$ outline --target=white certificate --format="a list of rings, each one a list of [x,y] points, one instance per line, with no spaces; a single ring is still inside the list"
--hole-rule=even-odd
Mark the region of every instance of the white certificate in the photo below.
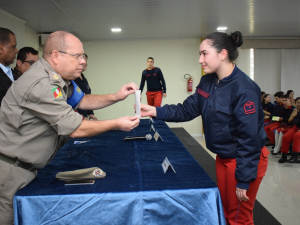
[[[141,117],[141,109],[140,100],[141,90],[136,90],[135,93],[135,98],[136,112],[136,116]]]

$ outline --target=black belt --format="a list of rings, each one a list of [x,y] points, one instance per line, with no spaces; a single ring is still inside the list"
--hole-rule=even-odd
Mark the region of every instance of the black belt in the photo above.
[[[32,172],[33,171],[38,170],[31,164],[19,161],[17,158],[12,158],[5,155],[1,153],[0,154],[0,160],[4,161],[10,164],[13,164],[14,165],[22,168]]]

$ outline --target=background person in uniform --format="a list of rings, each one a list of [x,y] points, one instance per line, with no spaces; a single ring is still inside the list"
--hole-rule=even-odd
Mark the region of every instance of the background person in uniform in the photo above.
[[[266,93],[262,91],[261,92],[261,102],[263,102],[264,97]]]
[[[281,148],[282,156],[280,160],[280,163],[288,162],[293,163],[298,163],[298,156],[300,149],[300,141],[299,143],[300,134],[299,129],[300,131],[300,97],[296,98],[296,104],[297,108],[294,109],[290,117],[289,121],[289,123],[292,118],[294,126],[287,131],[282,138],[282,144]],[[292,157],[288,160],[287,161],[287,156],[291,142],[293,142],[293,153]]]
[[[142,72],[142,76],[140,86],[141,93],[142,93],[144,86],[146,80],[147,82],[147,93],[146,91],[148,105],[155,106],[159,106],[160,108],[162,101],[162,97],[166,97],[167,96],[166,91],[166,86],[164,78],[160,68],[152,66],[154,65],[154,59],[150,56],[147,60],[147,69],[146,69]]]
[[[187,98],[182,104],[172,105],[165,105],[162,107],[155,107],[142,104],[141,109],[142,116],[152,116],[165,121],[172,122],[180,122],[189,121],[201,115],[202,117],[206,143],[208,149],[217,154],[216,163],[217,182],[220,192],[227,224],[253,224],[253,209],[258,189],[267,168],[269,152],[265,146],[266,136],[263,128],[264,122],[264,116],[261,102],[260,89],[257,84],[238,68],[233,62],[238,56],[238,52],[237,47],[241,46],[243,42],[241,33],[237,31],[229,35],[225,33],[216,32],[207,36],[201,44],[199,52],[201,54],[199,61],[206,75],[202,77],[195,93]]]
[[[85,94],[91,94],[91,90],[89,84],[87,80],[83,74],[82,72],[80,76],[80,77],[75,79],[74,81]],[[94,114],[93,110],[85,110],[77,109],[78,113],[82,115],[86,118],[90,120],[98,120],[94,115]],[[86,53],[86,61],[83,65],[83,73],[86,69],[87,65],[88,56]]]
[[[114,94],[100,95],[84,95],[73,80],[79,77],[83,69],[85,58],[82,42],[69,32],[59,31],[49,35],[44,45],[43,58],[33,64],[27,72],[19,78],[18,82],[14,82],[4,98],[0,113],[0,217],[1,225],[13,224],[13,197],[16,192],[34,179],[37,173],[37,169],[41,169],[47,165],[60,147],[66,134],[72,138],[93,136],[111,130],[117,130],[129,131],[139,125],[139,118],[135,116],[102,121],[83,120],[81,115],[74,111],[78,108],[89,110],[102,108],[123,100],[129,95],[134,93],[139,88],[133,83],[127,84]]]
[[[291,104],[294,106],[296,106],[296,103],[294,97],[294,91],[292,90],[288,90],[286,94],[287,95],[288,95],[291,100]]]
[[[11,68],[8,66],[13,63],[17,53],[18,53],[18,49],[16,48],[17,44],[15,36],[13,32],[8,29],[0,27],[0,107],[3,98],[14,80]]]
[[[29,69],[31,65],[37,61],[38,61],[39,57],[38,55],[38,51],[31,47],[24,47],[19,50],[17,57],[16,67],[14,68],[12,72],[13,74],[14,80],[16,80],[24,73]]]
[[[263,98],[262,105],[263,111],[265,116],[264,125],[265,126],[270,124],[271,120],[270,118],[269,120],[269,116],[274,112],[274,105],[275,104],[271,103],[271,98],[270,94],[265,94]]]

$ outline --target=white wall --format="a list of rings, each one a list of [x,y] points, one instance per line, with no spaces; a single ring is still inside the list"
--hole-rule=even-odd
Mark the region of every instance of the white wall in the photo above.
[[[262,90],[271,95],[273,102],[274,100],[274,95],[277,91],[281,91],[286,92],[291,89],[294,91],[294,98],[300,97],[299,81],[300,61],[300,49],[254,49],[254,79],[261,88]]]
[[[299,79],[300,69],[300,49],[282,49],[282,55],[281,76],[281,90],[285,92],[285,93],[289,90],[293,90],[294,92],[294,98],[300,97]]]
[[[37,51],[39,47],[39,44],[37,34],[35,31],[25,26],[26,23],[27,22],[5,11],[0,8],[0,27],[3,27],[9,29],[15,34],[17,42],[17,48],[19,49],[26,46],[35,48]],[[10,65],[13,69],[15,65],[15,64],[15,62]]]
[[[30,47],[31,47],[37,50],[38,50],[40,46],[39,45],[39,40],[36,32],[30,28],[26,27],[25,28],[25,45],[23,46]]]
[[[243,49],[239,48],[238,51],[239,49],[239,56],[236,61],[237,62],[235,62],[239,69],[240,69],[246,74],[249,76],[250,76],[250,49]]]
[[[178,39],[174,40],[154,40],[132,41],[114,41],[92,42],[83,42],[85,51],[89,55],[88,66],[85,74],[88,79],[93,94],[98,94],[115,93],[124,83],[135,82],[139,87],[142,72],[146,67],[147,58],[150,56],[154,58],[155,62],[154,66],[161,68],[166,82],[167,92],[167,97],[163,100],[163,104],[175,104],[183,102],[191,93],[187,93],[187,81],[183,79],[184,74],[189,74],[195,78],[193,88],[195,89],[200,80],[201,74],[201,67],[198,62],[199,58],[199,51],[200,39]],[[107,108],[95,111],[95,115],[100,119],[105,120],[135,114],[133,109],[134,101],[134,96],[130,96],[125,100]],[[202,123],[201,118],[197,118],[192,121],[184,123],[167,123],[171,127],[183,127],[191,134],[202,134]],[[146,84],[142,96],[142,103],[147,103],[145,92]]]

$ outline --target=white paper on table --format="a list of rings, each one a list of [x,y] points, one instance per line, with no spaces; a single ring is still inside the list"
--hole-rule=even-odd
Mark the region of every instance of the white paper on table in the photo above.
[[[136,115],[139,117],[141,117],[141,111],[140,98],[141,90],[136,90],[135,93],[135,99],[136,111]]]

